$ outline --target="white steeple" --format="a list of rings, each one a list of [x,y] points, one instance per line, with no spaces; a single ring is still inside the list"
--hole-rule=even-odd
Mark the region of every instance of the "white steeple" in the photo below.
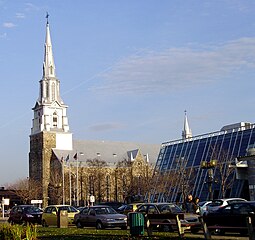
[[[187,111],[185,110],[184,125],[184,130],[182,132],[182,138],[184,139],[191,138],[192,136],[192,132],[189,126],[187,116]]]
[[[49,24],[48,19],[49,15],[47,13],[46,33],[44,53],[43,71],[43,75],[40,81],[40,90],[38,99],[33,109],[34,113],[33,123],[32,124],[31,135],[39,133],[44,131],[51,132],[55,132],[59,134],[64,132],[67,137],[69,131],[69,127],[67,115],[67,105],[65,105],[60,96],[60,82],[56,76],[55,67],[52,49],[52,45],[51,41]],[[73,138],[69,137],[69,142]]]
[[[49,16],[47,13],[46,19],[47,17],[46,30],[45,48],[44,62],[43,67],[43,78],[52,77],[56,77],[55,72],[55,67],[53,55],[52,48],[50,33],[48,18]]]

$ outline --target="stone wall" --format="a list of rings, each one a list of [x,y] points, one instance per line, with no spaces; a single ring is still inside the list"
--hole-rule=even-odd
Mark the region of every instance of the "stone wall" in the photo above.
[[[37,134],[35,134],[30,136],[30,142],[29,165],[29,177],[34,180],[38,181],[41,185],[42,187],[42,191],[41,195],[43,202],[43,207],[47,206],[48,204],[48,187],[50,179],[50,163],[52,156],[52,148],[56,148],[56,135],[55,133],[47,132],[41,132]]]

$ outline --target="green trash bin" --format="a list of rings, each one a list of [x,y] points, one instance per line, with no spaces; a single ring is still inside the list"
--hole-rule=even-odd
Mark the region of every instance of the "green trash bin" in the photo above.
[[[142,213],[132,212],[130,214],[129,212],[130,228],[130,234],[133,236],[139,236],[144,235],[144,215]]]

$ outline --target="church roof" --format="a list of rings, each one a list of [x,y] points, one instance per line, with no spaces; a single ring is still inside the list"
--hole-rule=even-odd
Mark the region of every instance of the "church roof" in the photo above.
[[[115,162],[121,161],[125,159],[130,160],[131,151],[134,159],[139,148],[141,154],[145,155],[145,159],[149,157],[150,163],[154,164],[156,163],[160,148],[160,144],[150,144],[130,142],[101,141],[99,140],[73,140],[73,151],[54,149],[53,150],[54,153],[60,161],[63,158],[65,161],[68,157],[68,161],[77,161],[73,158],[77,152],[77,157],[79,162],[83,162],[85,164],[87,159],[92,159],[99,158],[107,162],[109,166],[113,166]]]

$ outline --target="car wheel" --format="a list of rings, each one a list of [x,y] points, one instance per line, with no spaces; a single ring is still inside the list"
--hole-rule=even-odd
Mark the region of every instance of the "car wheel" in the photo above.
[[[103,225],[101,221],[97,221],[96,224],[96,229],[104,229]]]
[[[83,228],[83,226],[80,221],[77,221],[76,225],[78,229],[79,228]]]
[[[161,228],[163,232],[172,232],[173,230],[170,224],[171,223],[165,223],[167,224],[163,224]]]
[[[42,226],[44,227],[48,227],[48,226],[45,220],[42,220]]]

